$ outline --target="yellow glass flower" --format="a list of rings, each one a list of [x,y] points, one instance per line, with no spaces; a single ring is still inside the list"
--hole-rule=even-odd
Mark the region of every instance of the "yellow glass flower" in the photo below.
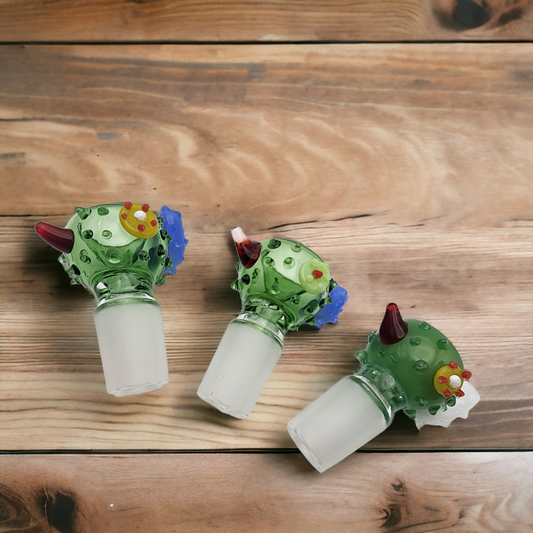
[[[329,265],[316,259],[312,259],[302,264],[299,271],[299,280],[302,287],[310,294],[318,294],[322,292],[327,288],[331,278],[329,270]]]
[[[130,202],[125,202],[119,213],[120,221],[124,229],[129,233],[137,238],[148,239],[154,236],[158,232],[159,227],[156,215],[149,210],[149,204],[137,204]]]
[[[436,391],[440,394],[447,398],[455,394],[458,396],[462,396],[463,394],[461,390],[464,380],[463,375],[463,371],[455,361],[453,361],[442,367],[437,371],[434,377],[433,383]]]

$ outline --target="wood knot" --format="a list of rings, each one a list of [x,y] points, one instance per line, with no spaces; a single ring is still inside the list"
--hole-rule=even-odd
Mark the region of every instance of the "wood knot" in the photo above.
[[[402,491],[404,489],[404,485],[400,480],[397,484],[393,483],[391,483],[391,485],[396,492]]]
[[[458,0],[455,8],[453,12],[453,18],[468,28],[477,28],[487,23],[491,19],[484,7],[473,0]]]
[[[40,503],[44,510],[45,517],[49,525],[54,528],[60,533],[74,533],[73,523],[76,509],[76,501],[70,496],[58,491],[54,493],[50,493],[45,489],[40,497]]]
[[[399,504],[390,504],[387,508],[383,509],[385,516],[383,517],[384,523],[379,527],[383,528],[387,528],[392,527],[398,525],[401,521],[402,516],[401,512],[401,508]]]

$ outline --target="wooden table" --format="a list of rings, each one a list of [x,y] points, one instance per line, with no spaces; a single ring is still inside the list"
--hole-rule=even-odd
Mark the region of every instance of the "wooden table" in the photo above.
[[[106,533],[111,532],[428,532],[533,532],[533,56],[533,8],[528,1],[490,1],[481,6],[465,0],[315,2],[310,0],[191,2],[0,0],[0,401],[0,532]],[[64,226],[75,207],[128,199],[181,210],[189,243],[184,263],[155,295],[162,305],[171,381],[163,390],[119,399],[106,393],[92,316],[93,300],[81,287],[71,287],[57,260],[58,253],[41,242],[32,228],[38,219]],[[389,301],[399,303],[405,317],[425,319],[447,334],[460,352],[483,399],[466,420],[457,420],[450,428],[424,427],[419,433],[409,418],[399,414],[388,430],[339,465],[319,475],[296,450],[286,431],[286,422],[339,379],[359,368],[352,354],[365,346],[367,333],[377,328]],[[239,298],[231,288],[236,258],[228,230],[237,223],[257,240],[276,235],[304,242],[326,260],[350,297],[337,325],[288,334],[284,352],[251,417],[244,422],[223,415],[197,398],[196,390],[228,322],[240,312]]]

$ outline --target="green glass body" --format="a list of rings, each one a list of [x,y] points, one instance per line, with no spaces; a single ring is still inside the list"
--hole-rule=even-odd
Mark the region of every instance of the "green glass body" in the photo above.
[[[401,409],[411,418],[415,418],[418,411],[427,411],[431,414],[435,414],[440,410],[445,411],[448,406],[455,406],[456,396],[446,398],[435,390],[433,379],[438,370],[454,360],[460,367],[464,368],[460,355],[451,342],[437,329],[425,322],[414,319],[407,319],[408,333],[403,339],[393,345],[386,345],[381,342],[377,331],[368,334],[368,344],[365,350],[357,352],[356,356],[362,364],[360,370],[353,375],[352,379],[360,383],[371,393],[386,415],[390,419],[395,412]]]
[[[259,259],[249,268],[244,268],[240,262],[236,265],[238,278],[231,286],[240,293],[242,305],[241,315],[235,320],[250,324],[282,343],[283,337],[288,330],[296,330],[303,324],[313,325],[316,312],[332,301],[328,293],[338,284],[330,277],[328,265],[313,251],[297,242],[280,238],[262,240]],[[322,276],[308,284],[304,278],[311,272],[319,270]]]
[[[147,296],[152,297],[154,284],[162,284],[165,280],[163,273],[164,269],[172,265],[168,255],[168,244],[171,239],[165,230],[161,229],[163,219],[158,219],[159,228],[153,237],[146,239],[137,238],[126,231],[120,223],[119,213],[123,203],[101,204],[90,208],[77,208],[75,215],[71,218],[66,227],[74,232],[75,237],[72,252],[61,254],[59,261],[70,276],[72,284],[81,284],[94,295],[98,302],[107,301],[126,295],[138,295],[142,298]]]

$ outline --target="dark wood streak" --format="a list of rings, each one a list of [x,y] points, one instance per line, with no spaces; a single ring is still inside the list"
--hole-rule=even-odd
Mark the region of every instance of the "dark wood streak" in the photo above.
[[[0,159],[8,159],[21,158],[25,157],[25,153],[23,152],[11,152],[9,153],[1,153],[0,155]]]
[[[10,490],[7,486],[0,484],[0,531],[8,531],[8,528],[16,528],[17,531],[22,530],[27,531],[27,528],[35,525],[35,521],[31,514],[26,507],[21,499]]]
[[[520,6],[516,6],[501,14],[497,21],[495,25],[497,27],[502,26],[519,19],[523,16],[524,12],[524,8]]]

